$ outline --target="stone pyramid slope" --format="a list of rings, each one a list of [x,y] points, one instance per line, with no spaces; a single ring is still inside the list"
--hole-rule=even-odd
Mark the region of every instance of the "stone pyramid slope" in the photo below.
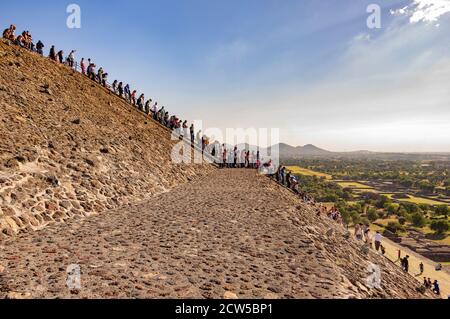
[[[213,170],[211,166],[182,166],[171,164],[170,151],[174,143],[170,138],[169,132],[123,102],[117,97],[80,74],[37,55],[0,41],[0,237],[10,236],[25,228],[38,229],[50,223],[116,208],[129,203],[144,200]]]
[[[317,216],[314,208],[300,202],[295,195],[269,179],[251,170],[216,170],[208,176],[179,186],[148,201],[81,220],[71,220],[45,229],[40,232],[23,233],[4,242],[0,251],[0,298],[249,298],[424,298],[433,297],[429,291],[424,295],[416,291],[420,284],[410,275],[406,275],[399,267],[373,251],[364,251],[359,243],[347,236],[344,228],[324,216]],[[68,265],[79,265],[81,273],[81,288],[76,290],[69,290],[66,285]],[[372,264],[380,268],[380,287],[368,288],[368,267]]]

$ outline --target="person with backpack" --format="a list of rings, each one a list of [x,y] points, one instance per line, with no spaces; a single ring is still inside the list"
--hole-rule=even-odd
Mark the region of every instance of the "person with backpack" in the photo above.
[[[128,83],[124,88],[125,99],[130,103],[131,103],[131,96],[130,87]]]
[[[44,53],[43,52],[44,44],[39,40],[36,45],[36,49],[38,54],[42,56],[43,56]]]
[[[137,100],[137,106],[140,111],[144,111],[144,103],[145,99],[144,94],[141,94]]]
[[[75,64],[75,52],[77,51],[73,50],[72,50],[69,55],[67,59],[68,63],[71,68],[73,68]]]

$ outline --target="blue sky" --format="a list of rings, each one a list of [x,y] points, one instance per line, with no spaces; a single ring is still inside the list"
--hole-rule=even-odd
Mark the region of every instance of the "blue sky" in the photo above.
[[[267,0],[237,0],[79,1],[30,1],[0,2],[0,20],[4,26],[14,22],[20,30],[31,30],[35,40],[40,39],[49,47],[52,43],[66,51],[77,48],[77,58],[89,57],[110,73],[110,78],[123,80],[189,121],[202,119],[205,127],[269,127],[279,127],[282,141],[295,145],[311,143],[336,151],[363,149],[383,151],[450,151],[450,89],[450,45],[448,36],[450,29],[450,0],[402,0],[398,1],[334,0],[321,1]],[[366,7],[373,2],[382,7],[382,29],[368,29]],[[82,29],[68,29],[66,8],[71,2],[81,6]]]

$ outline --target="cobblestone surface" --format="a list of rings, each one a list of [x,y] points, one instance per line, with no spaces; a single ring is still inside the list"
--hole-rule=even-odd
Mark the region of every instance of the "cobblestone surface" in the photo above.
[[[314,208],[300,203],[292,193],[282,188],[268,178],[247,170],[219,170],[205,177],[181,186],[136,205],[132,205],[82,219],[73,218],[62,224],[55,224],[39,232],[23,233],[0,244],[0,297],[19,298],[229,298],[422,298],[431,296],[417,293],[418,283],[384,258],[372,252],[365,253],[355,241],[346,238],[344,229],[325,218],[316,215]],[[81,290],[71,290],[66,287],[67,267],[75,263],[81,267]],[[367,267],[371,262],[381,268],[381,289],[367,289]]]

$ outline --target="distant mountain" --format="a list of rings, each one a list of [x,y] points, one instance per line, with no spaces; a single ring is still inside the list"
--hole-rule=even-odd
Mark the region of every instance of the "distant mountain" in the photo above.
[[[296,148],[300,150],[300,154],[307,155],[327,155],[332,153],[332,152],[322,149],[311,144],[309,144],[302,147],[298,147]]]
[[[364,159],[373,158],[389,160],[450,160],[450,153],[389,153],[375,152],[367,150],[362,150],[343,152],[334,152],[323,149],[311,144],[295,147],[285,143],[276,144],[268,148],[259,148],[257,146],[246,143],[237,144],[238,150],[249,150],[255,153],[259,149],[268,157],[275,156],[275,150],[279,149],[279,157],[283,159],[298,159],[304,157],[314,157],[319,158],[323,157],[330,158],[345,158]],[[229,150],[233,150],[234,146],[226,144],[226,148]]]
[[[308,155],[328,155],[332,154],[332,152],[325,150],[311,144],[310,144],[303,146],[299,146],[295,147],[284,143],[281,143],[268,148],[271,149],[278,147],[279,148],[279,152],[281,157],[296,157]]]

